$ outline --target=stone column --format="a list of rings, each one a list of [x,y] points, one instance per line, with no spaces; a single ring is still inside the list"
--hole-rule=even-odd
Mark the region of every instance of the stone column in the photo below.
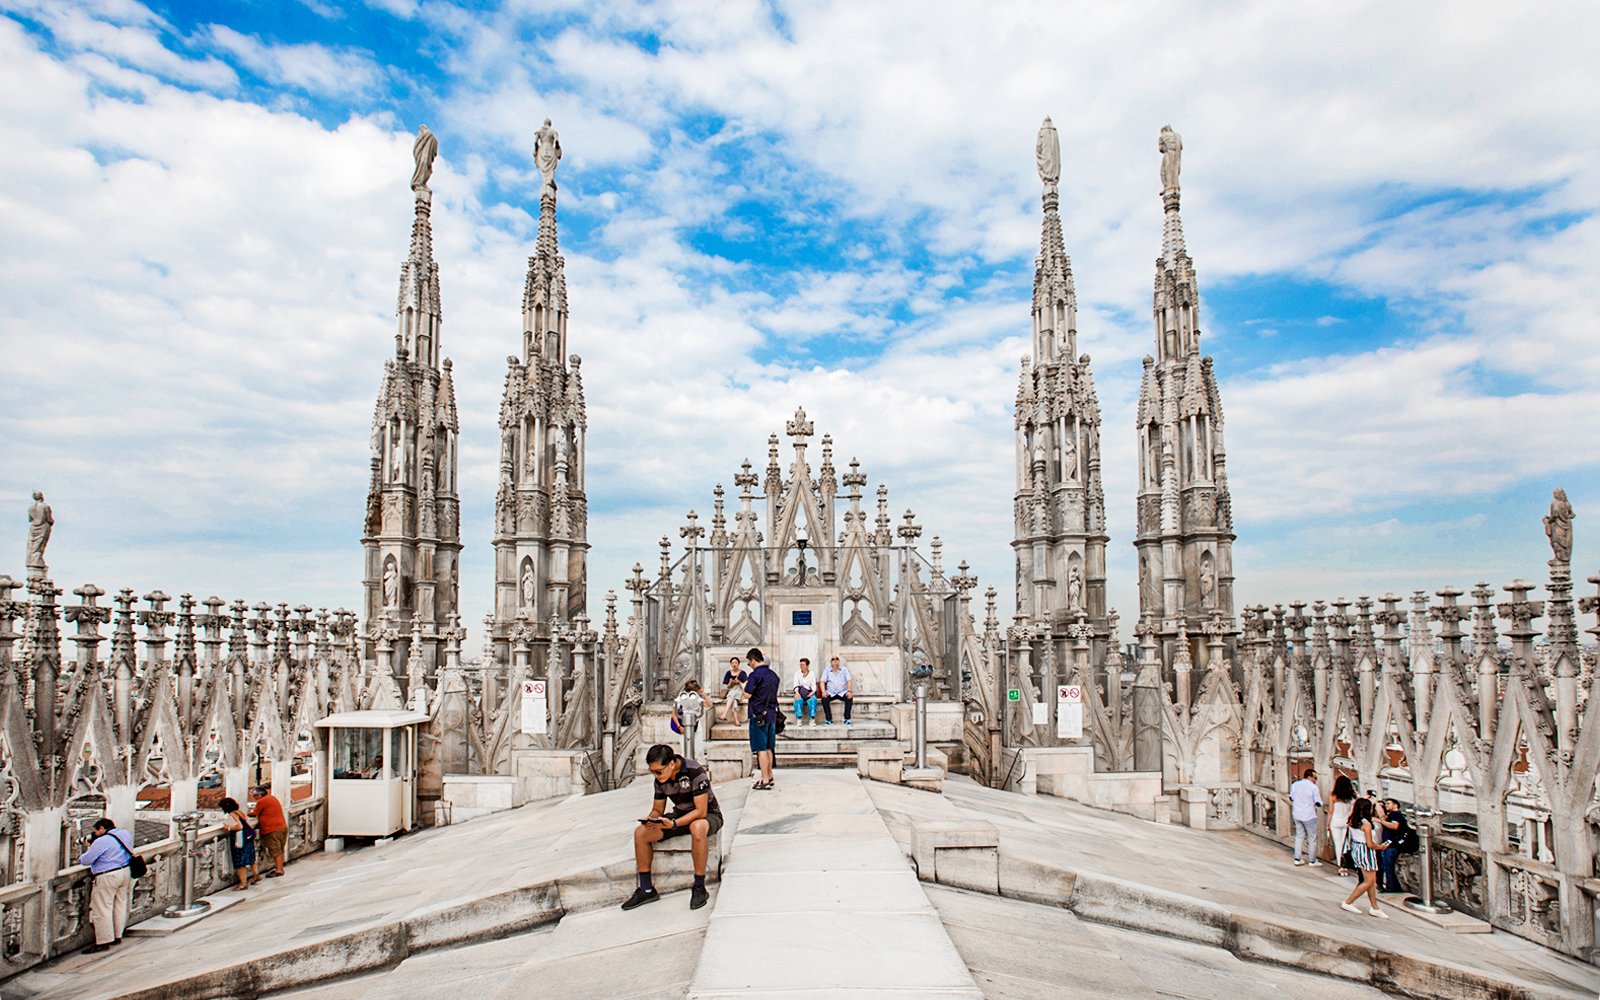
[[[1413,691],[1415,702],[1415,731],[1420,735],[1426,733],[1429,728],[1434,667],[1433,658],[1432,637],[1428,622],[1426,590],[1415,590],[1412,597],[1411,628],[1409,639],[1410,651],[1410,669],[1413,679]]]
[[[1317,599],[1312,605],[1313,616],[1312,621],[1313,636],[1308,657],[1313,667],[1314,717],[1320,720],[1325,718],[1328,704],[1328,688],[1331,668],[1327,632],[1326,603]]]
[[[1474,608],[1473,652],[1476,659],[1479,708],[1479,733],[1483,739],[1492,739],[1496,726],[1499,697],[1497,636],[1494,629],[1493,588],[1486,582],[1480,581],[1473,590]]]
[[[1357,634],[1354,653],[1359,659],[1359,686],[1360,712],[1363,725],[1374,725],[1375,699],[1374,671],[1376,654],[1372,612],[1372,602],[1368,596],[1362,594],[1357,601]]]

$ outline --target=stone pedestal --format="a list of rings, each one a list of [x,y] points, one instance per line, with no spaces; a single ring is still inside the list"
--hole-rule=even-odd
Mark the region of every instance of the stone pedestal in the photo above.
[[[912,824],[910,850],[920,880],[992,894],[999,893],[998,830],[990,823],[979,820],[917,821]]]
[[[512,770],[520,785],[519,793],[524,802],[563,797],[573,794],[588,794],[599,790],[596,783],[600,765],[591,751],[579,749],[546,749],[529,748],[512,750]]]
[[[1027,793],[1055,795],[1096,807],[1125,813],[1156,822],[1170,822],[1170,798],[1163,793],[1162,771],[1095,772],[1093,748],[1088,746],[1022,748],[1025,767],[1025,779],[1034,786],[1030,789],[1025,785],[1018,789]]]
[[[721,783],[742,780],[751,774],[753,759],[748,742],[709,742],[706,747],[704,764],[710,771],[713,783]]]
[[[964,706],[956,702],[938,702],[930,701],[927,706],[927,738],[930,743],[959,743],[964,739],[963,726]],[[895,725],[898,740],[915,741],[915,703],[901,702],[888,706],[889,714]]]
[[[521,806],[528,800],[519,790],[521,783],[517,777],[506,775],[444,775],[442,801],[448,804],[451,824],[458,824],[480,816]]]

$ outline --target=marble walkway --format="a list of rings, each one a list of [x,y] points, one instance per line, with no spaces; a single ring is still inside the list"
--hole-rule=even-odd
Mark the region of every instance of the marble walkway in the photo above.
[[[853,770],[782,770],[774,790],[750,793],[688,993],[695,1000],[734,997],[777,996],[799,1000],[814,998],[955,997],[978,1000],[983,996],[903,854]]]
[[[940,795],[860,780],[848,771],[780,770],[777,790],[757,793],[740,781],[717,786],[728,820],[722,877],[707,908],[690,912],[687,891],[667,891],[661,902],[625,914],[615,906],[633,887],[630,830],[649,797],[647,784],[591,797],[544,802],[339,856],[312,855],[249,894],[244,902],[172,937],[131,939],[109,953],[68,956],[0,984],[2,1000],[279,995],[324,1000],[461,995],[500,1000],[541,997],[648,998],[838,995],[958,996],[1000,998],[1194,997],[1221,1000],[1376,1000],[1378,991],[1364,983],[1241,958],[1210,943],[1142,932],[1184,933],[1082,899],[1086,882],[1194,901],[1305,935],[1503,982],[1506,997],[1591,1000],[1600,992],[1600,971],[1509,934],[1453,935],[1393,908],[1388,922],[1338,910],[1343,886],[1325,870],[1293,869],[1282,848],[1245,834],[1207,833],[1149,823],[1060,800],[999,793],[953,777]],[[978,816],[996,824],[1003,855],[1079,873],[1072,910],[917,882],[906,854],[912,822]],[[1440,996],[1486,995],[1439,989]]]
[[[998,827],[1002,852],[1068,871],[1102,877],[1104,881],[1197,900],[1311,936],[1356,944],[1476,974],[1544,996],[1591,1000],[1600,994],[1600,968],[1568,958],[1508,932],[1462,935],[1447,932],[1400,908],[1397,897],[1384,897],[1388,921],[1346,912],[1338,907],[1355,883],[1328,868],[1293,867],[1288,849],[1242,831],[1210,832],[1154,823],[1048,796],[1025,796],[991,790],[962,777],[952,777],[938,796],[873,781],[864,785],[892,833],[908,852],[913,821],[982,818]],[[1118,920],[1113,909],[1095,918]]]

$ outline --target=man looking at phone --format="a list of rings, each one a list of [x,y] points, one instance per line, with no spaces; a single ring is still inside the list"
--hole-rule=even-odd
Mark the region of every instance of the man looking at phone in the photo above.
[[[650,815],[640,820],[634,835],[638,883],[636,890],[621,906],[624,911],[658,900],[660,895],[651,883],[651,870],[655,843],[669,837],[687,835],[691,837],[691,851],[695,875],[690,900],[690,909],[702,908],[708,901],[705,879],[710,840],[721,830],[723,818],[711,785],[710,773],[694,760],[677,753],[668,745],[656,744],[647,751],[646,763],[654,779],[654,804]],[[666,809],[669,799],[674,806],[671,814]]]

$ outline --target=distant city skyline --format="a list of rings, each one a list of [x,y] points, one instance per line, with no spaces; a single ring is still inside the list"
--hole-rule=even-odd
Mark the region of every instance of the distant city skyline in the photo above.
[[[1600,95],[1586,47],[1600,16],[1591,5],[1291,8],[1023,4],[996,11],[956,4],[638,6],[602,3],[547,13],[389,0],[357,5],[7,0],[0,7],[0,124],[10,141],[0,172],[8,222],[0,279],[0,571],[21,578],[30,493],[43,490],[58,522],[47,553],[55,583],[360,608],[368,430],[384,359],[393,353],[395,291],[411,228],[411,140],[422,123],[439,135],[433,223],[443,305],[442,352],[452,358],[461,423],[462,609],[475,656],[493,585],[491,533],[503,358],[519,350],[521,285],[539,214],[532,134],[547,115],[562,135],[559,219],[570,294],[570,351],[581,355],[588,408],[589,613],[595,620],[636,561],[651,571],[691,507],[707,522],[715,483],[729,488],[743,458],[764,466],[766,441],[802,405],[842,466],[859,457],[871,490],[886,482],[895,519],[910,507],[951,568],[963,561],[1011,614],[1012,401],[1029,336],[1030,289],[1041,218],[1033,137],[1047,114],[1061,135],[1061,219],[1102,411],[1110,599],[1127,643],[1138,606],[1133,540],[1139,360],[1153,349],[1149,280],[1162,235],[1157,132],[1168,123],[1184,135],[1184,225],[1202,296],[1200,328],[1220,382],[1235,523],[1236,605],[1544,579],[1550,489],[1565,486],[1577,511],[1572,572],[1581,595],[1600,566],[1600,480],[1592,430],[1600,413],[1600,331],[1588,300],[1600,254],[1600,143],[1591,129]]]

